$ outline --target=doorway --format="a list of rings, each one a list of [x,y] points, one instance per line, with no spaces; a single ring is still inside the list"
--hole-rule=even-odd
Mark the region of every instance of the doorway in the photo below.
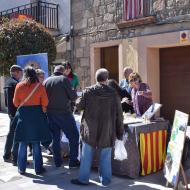
[[[100,65],[102,68],[106,68],[109,72],[109,78],[111,79],[115,79],[118,83],[119,79],[119,63],[118,50],[118,46],[113,46],[109,47],[101,48],[100,57]]]
[[[160,101],[163,106],[161,109],[161,115],[173,122],[175,110],[178,110],[184,112],[188,114],[190,113],[190,58],[190,46],[184,46],[182,47],[166,48],[160,49]]]

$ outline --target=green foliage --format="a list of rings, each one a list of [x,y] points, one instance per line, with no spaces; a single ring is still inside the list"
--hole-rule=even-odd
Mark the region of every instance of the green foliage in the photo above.
[[[56,51],[55,42],[53,38],[49,32],[45,29],[45,27],[40,24],[39,24],[32,20],[25,20],[23,21],[16,19],[8,21],[7,20],[3,22],[3,23],[0,27],[0,75],[8,75],[9,73],[9,69],[11,65],[16,64],[16,56],[21,55],[33,54],[40,53],[48,53],[48,54],[49,68],[51,64],[55,59],[56,55]]]

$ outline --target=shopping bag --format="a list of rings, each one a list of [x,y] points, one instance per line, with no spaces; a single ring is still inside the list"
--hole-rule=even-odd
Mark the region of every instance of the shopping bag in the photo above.
[[[116,139],[115,143],[114,158],[114,159],[122,161],[123,160],[127,159],[127,152],[124,145],[124,140],[120,140]]]

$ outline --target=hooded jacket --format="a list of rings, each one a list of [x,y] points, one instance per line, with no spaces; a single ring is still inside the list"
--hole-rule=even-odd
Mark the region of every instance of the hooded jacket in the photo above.
[[[115,140],[115,138],[122,139],[124,131],[123,120],[122,110],[120,100],[116,93],[114,89],[106,85],[96,84],[96,85],[86,88],[83,93],[82,97],[77,100],[76,105],[78,110],[84,110],[81,123],[81,136],[83,141],[88,144],[95,148],[100,148],[113,147]]]

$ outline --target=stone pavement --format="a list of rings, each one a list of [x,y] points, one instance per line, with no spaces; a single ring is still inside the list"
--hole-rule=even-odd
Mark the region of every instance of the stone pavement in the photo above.
[[[43,176],[35,175],[32,164],[31,158],[29,156],[29,161],[30,163],[26,171],[28,173],[24,176],[17,173],[17,167],[12,166],[12,164],[3,162],[2,156],[3,154],[3,150],[5,139],[6,138],[5,133],[7,133],[8,125],[9,121],[7,115],[0,113],[0,189],[5,190],[56,190],[60,189],[67,190],[73,190],[77,189],[78,190],[82,189],[91,190],[102,189],[98,181],[98,175],[97,171],[93,170],[91,177],[90,176],[91,181],[90,185],[86,187],[82,186],[76,186],[71,184],[70,181],[73,177],[77,177],[78,170],[74,169],[70,170],[68,167],[66,160],[62,168],[57,169],[53,164],[52,156],[50,156],[43,152],[44,165],[47,171]],[[127,189],[132,190],[168,190],[173,188],[165,188],[164,186],[166,181],[165,181],[162,170],[160,172],[136,179],[135,180],[124,177],[113,176],[112,183],[107,189],[112,190],[119,190],[117,189],[123,190]],[[190,179],[190,170],[187,173],[189,181]]]
[[[0,137],[5,136],[7,135],[8,131],[9,122],[9,118],[7,114],[3,113],[0,113]]]

